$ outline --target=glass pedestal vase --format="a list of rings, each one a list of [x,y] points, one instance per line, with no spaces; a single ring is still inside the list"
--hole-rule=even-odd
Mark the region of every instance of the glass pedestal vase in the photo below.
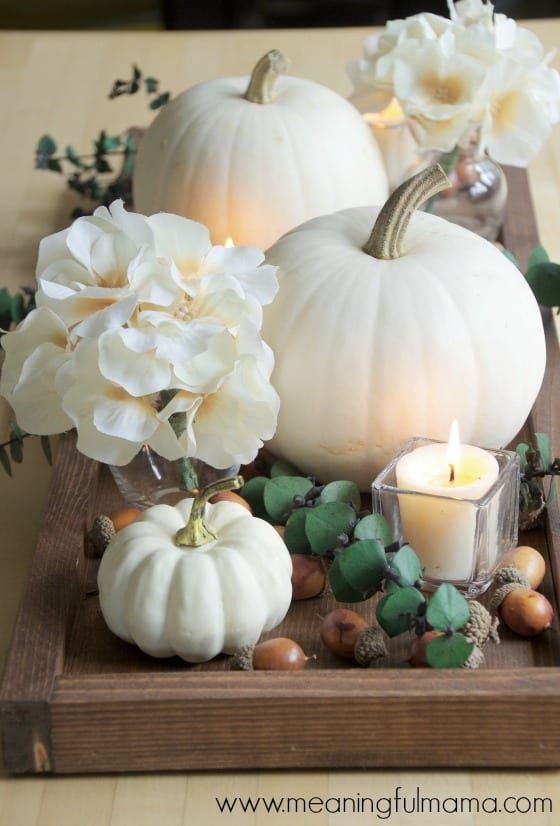
[[[428,204],[427,210],[450,221],[466,228],[490,241],[495,241],[498,237],[504,221],[507,201],[507,181],[501,167],[488,156],[479,152],[476,139],[466,147],[445,155],[430,153],[429,163],[440,162],[452,183],[452,188],[443,191]]]
[[[127,504],[143,509],[158,504],[175,504],[183,498],[194,495],[191,491],[187,490],[182,482],[180,461],[170,461],[163,458],[145,445],[129,464],[122,466],[108,465],[119,491]],[[216,469],[197,459],[190,460],[197,477],[199,490],[217,480],[238,474],[239,465],[224,469]]]

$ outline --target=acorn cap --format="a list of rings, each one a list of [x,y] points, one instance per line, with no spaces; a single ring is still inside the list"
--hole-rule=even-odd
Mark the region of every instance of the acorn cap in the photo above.
[[[99,557],[102,556],[112,538],[116,532],[113,522],[108,515],[98,515],[94,520],[88,537],[91,545],[94,551],[94,555]]]
[[[461,631],[466,638],[480,648],[490,639],[499,644],[499,638],[497,630],[500,620],[496,617],[493,618],[490,613],[480,602],[474,600],[469,603],[470,618]]]
[[[253,643],[239,647],[233,654],[231,662],[231,668],[234,670],[240,670],[249,671],[253,670],[253,653],[255,646]]]
[[[482,650],[479,646],[475,645],[469,657],[463,665],[462,668],[472,669],[476,669],[480,667],[484,662],[485,658],[484,654]]]
[[[377,660],[387,655],[388,653],[384,638],[383,633],[379,627],[368,627],[360,633],[355,644],[354,651],[354,658],[359,665],[367,667]]]
[[[494,577],[494,586],[497,588],[509,583],[517,583],[517,584],[527,588],[532,588],[526,576],[520,569],[513,565],[512,565],[501,568],[497,571]]]
[[[497,613],[501,604],[508,594],[518,589],[527,590],[531,590],[529,586],[522,585],[518,582],[509,582],[502,585],[494,592],[490,602],[490,609],[493,613]]]

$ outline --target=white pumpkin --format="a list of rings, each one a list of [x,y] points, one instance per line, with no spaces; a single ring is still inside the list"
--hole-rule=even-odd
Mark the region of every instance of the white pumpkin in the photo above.
[[[279,267],[280,292],[265,314],[263,336],[275,353],[276,365],[271,379],[281,398],[277,433],[270,445],[271,451],[321,480],[351,479],[365,491],[401,443],[414,434],[446,441],[452,419],[459,418],[462,441],[493,449],[508,444],[522,427],[540,388],[545,366],[545,339],[539,307],[521,272],[493,245],[463,228],[428,213],[410,213],[423,201],[449,184],[440,167],[433,167],[401,185],[381,211],[374,207],[353,209],[315,219],[289,233],[267,252],[267,261]]]
[[[236,244],[253,244],[264,250],[288,230],[310,218],[350,206],[383,202],[388,193],[384,164],[372,134],[355,108],[335,92],[316,83],[294,77],[276,77],[286,69],[286,59],[276,49],[261,59],[250,76],[223,78],[201,83],[174,98],[161,111],[142,139],[136,162],[133,185],[135,208],[146,215],[159,211],[174,212],[208,225],[214,243],[223,244],[230,235]]]
[[[190,663],[207,661],[221,652],[231,653],[240,646],[255,643],[263,631],[274,628],[284,617],[291,602],[291,558],[284,542],[270,524],[253,516],[242,505],[229,501],[204,504],[217,491],[240,486],[243,480],[237,477],[235,484],[224,485],[223,481],[208,487],[194,499],[185,499],[175,506],[157,505],[145,511],[130,525],[115,535],[102,558],[98,575],[100,607],[109,628],[123,640],[136,644],[145,652],[156,657],[179,656]]]

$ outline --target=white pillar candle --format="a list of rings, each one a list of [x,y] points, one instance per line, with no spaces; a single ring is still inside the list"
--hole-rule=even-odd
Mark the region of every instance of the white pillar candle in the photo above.
[[[418,554],[426,577],[439,580],[466,581],[471,578],[475,559],[476,509],[471,501],[482,499],[498,478],[499,466],[495,457],[488,452],[476,447],[459,443],[457,422],[453,422],[449,444],[441,443],[424,445],[403,456],[396,465],[397,488],[426,495],[399,494],[399,503],[403,538]]]

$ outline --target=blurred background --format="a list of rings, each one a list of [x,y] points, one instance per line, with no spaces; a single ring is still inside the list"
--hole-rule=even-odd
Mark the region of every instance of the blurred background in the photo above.
[[[403,17],[421,11],[430,11],[447,16],[446,0],[78,0],[72,4],[67,0],[0,0],[0,29],[203,29],[315,27],[368,25],[384,23],[387,19]],[[495,0],[495,9],[517,18],[560,17],[560,0]]]

